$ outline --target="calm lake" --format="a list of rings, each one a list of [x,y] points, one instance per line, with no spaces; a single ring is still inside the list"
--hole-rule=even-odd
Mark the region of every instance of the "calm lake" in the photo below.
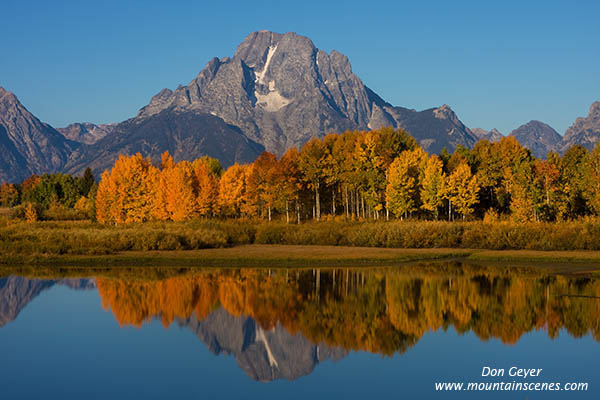
[[[220,269],[128,268],[101,271],[63,270],[39,279],[12,273],[0,277],[0,386],[2,399],[185,398],[297,398],[301,399],[336,398],[552,398],[599,399],[600,395],[600,277],[596,271],[561,274],[546,269],[485,266],[446,262],[385,268],[291,269]],[[504,383],[588,383],[588,391],[436,391],[435,384],[445,382]],[[502,377],[481,376],[484,366],[505,370]],[[537,376],[509,376],[520,369],[539,371]]]

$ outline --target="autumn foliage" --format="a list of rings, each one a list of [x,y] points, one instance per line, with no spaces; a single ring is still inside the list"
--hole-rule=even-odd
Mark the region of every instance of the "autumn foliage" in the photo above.
[[[142,222],[153,220],[183,221],[197,216],[211,216],[215,212],[218,189],[218,177],[206,159],[200,159],[193,162],[183,161],[176,164],[168,153],[164,153],[160,167],[156,167],[147,159],[138,154],[130,157],[120,155],[112,170],[103,172],[96,196],[96,216],[99,223],[119,223]]]
[[[445,151],[438,155],[428,155],[411,136],[401,130],[384,128],[377,130],[326,135],[323,139],[312,139],[299,149],[292,148],[279,158],[266,151],[252,163],[244,165],[235,164],[222,172],[216,160],[205,157],[199,160],[176,162],[165,152],[158,167],[140,155],[120,156],[111,171],[103,173],[96,200],[97,220],[102,223],[119,223],[161,220],[183,221],[200,217],[259,218],[270,221],[275,218],[284,218],[288,222],[339,216],[354,219],[381,219],[417,217],[427,219],[472,219],[492,215],[521,222],[575,219],[589,214],[600,215],[600,148],[591,153],[582,147],[574,146],[562,156],[551,152],[546,160],[537,160],[511,136],[494,143],[484,140],[477,143],[472,150],[459,146],[452,155]]]

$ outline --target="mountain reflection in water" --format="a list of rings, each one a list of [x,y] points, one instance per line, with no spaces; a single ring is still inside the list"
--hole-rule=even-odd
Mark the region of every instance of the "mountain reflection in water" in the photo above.
[[[308,374],[323,360],[343,358],[349,351],[363,351],[385,355],[403,353],[416,344],[426,332],[452,327],[459,333],[471,331],[482,340],[496,338],[507,344],[514,344],[528,331],[544,329],[550,338],[556,338],[562,328],[575,338],[591,334],[596,341],[600,339],[600,280],[591,275],[560,275],[538,269],[484,267],[454,263],[438,263],[391,268],[330,269],[178,269],[163,280],[132,276],[98,276],[86,279],[47,280],[10,276],[0,279],[0,327],[17,318],[18,313],[41,292],[57,284],[84,289],[97,289],[105,309],[111,311],[120,325],[140,327],[154,319],[160,319],[166,328],[175,324],[189,329],[215,354],[233,355],[242,370],[253,380],[268,381],[281,378],[292,380]]]

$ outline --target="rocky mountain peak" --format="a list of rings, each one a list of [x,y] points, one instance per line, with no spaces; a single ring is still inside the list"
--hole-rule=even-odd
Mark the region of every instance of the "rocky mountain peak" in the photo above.
[[[393,107],[368,88],[353,72],[349,59],[339,51],[334,50],[329,53],[318,49],[309,38],[290,32],[284,34],[267,31],[259,31],[249,34],[237,48],[232,59],[212,59],[192,82],[171,92],[163,90],[153,97],[149,105],[140,110],[138,118],[147,118],[166,109],[181,109],[218,116],[227,123],[240,128],[247,137],[263,145],[267,150],[280,154],[292,146],[300,146],[313,137],[321,137],[328,133],[357,129],[376,129],[386,125],[405,129],[418,138],[423,137],[426,149],[436,152],[445,146],[452,150],[456,144],[468,145],[474,140],[468,129],[458,119],[455,113],[447,105],[418,116],[414,110]],[[426,127],[409,122],[426,118],[437,118],[448,121],[432,124]],[[439,136],[452,135],[451,141]]]
[[[4,114],[9,108],[16,107],[22,107],[24,108],[14,93],[6,90],[0,86],[0,113]],[[2,118],[2,115],[0,115],[0,118]]]
[[[561,135],[548,125],[540,121],[532,120],[527,123],[519,127],[511,132],[510,135],[515,137],[520,144],[530,149],[535,157],[540,158],[545,158],[549,151],[557,150],[562,140]]]
[[[434,109],[433,112],[436,118],[454,120],[458,120],[458,119],[455,113],[451,108],[451,107],[446,104]]]

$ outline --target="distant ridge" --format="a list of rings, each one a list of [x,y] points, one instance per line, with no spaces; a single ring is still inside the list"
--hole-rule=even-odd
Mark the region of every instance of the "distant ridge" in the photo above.
[[[549,151],[555,151],[559,148],[562,138],[553,128],[542,122],[533,120],[513,130],[510,134],[510,136],[514,136],[520,144],[530,149],[533,155],[538,158],[545,159]]]
[[[473,128],[471,130],[478,140],[488,140],[491,142],[496,142],[500,140],[504,135],[501,134],[497,129],[493,128],[492,130],[488,131],[485,130],[481,128]]]

